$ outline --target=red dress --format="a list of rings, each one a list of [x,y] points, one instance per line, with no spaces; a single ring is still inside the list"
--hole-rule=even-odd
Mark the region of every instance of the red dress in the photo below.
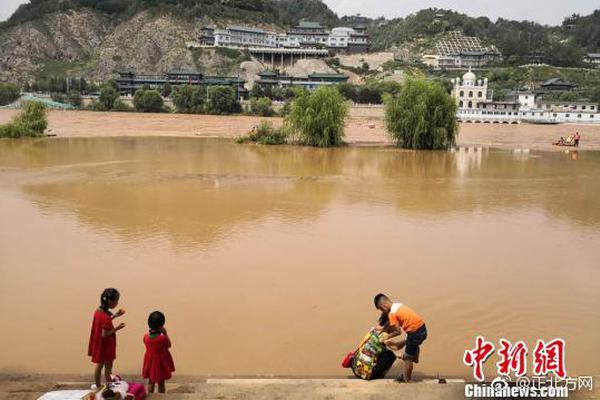
[[[92,363],[103,363],[113,361],[116,357],[116,335],[112,335],[102,338],[102,330],[113,330],[112,316],[108,313],[99,309],[97,309],[94,314],[91,331],[88,349],[88,355],[92,357]]]
[[[169,337],[165,334],[151,335],[145,334],[143,340],[146,347],[146,351],[143,364],[142,376],[149,379],[150,383],[158,383],[170,379],[175,369],[174,362],[169,350],[171,346]]]

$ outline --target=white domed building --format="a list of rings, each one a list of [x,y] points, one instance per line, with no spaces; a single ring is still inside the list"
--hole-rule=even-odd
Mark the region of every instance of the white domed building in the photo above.
[[[459,109],[477,109],[479,103],[488,101],[488,78],[478,80],[475,74],[470,70],[462,76],[462,81],[461,78],[456,78],[452,80],[454,87],[452,93],[456,100]]]
[[[519,123],[523,122],[544,124],[553,123],[589,123],[596,124],[600,123],[600,107],[597,103],[586,101],[578,101],[572,102],[544,100],[537,97],[532,89],[524,91],[520,90],[509,92],[505,100],[494,101],[492,90],[488,90],[488,79],[480,79],[470,70],[461,77],[452,80],[453,85],[452,94],[458,106],[457,116],[460,122],[487,123]]]

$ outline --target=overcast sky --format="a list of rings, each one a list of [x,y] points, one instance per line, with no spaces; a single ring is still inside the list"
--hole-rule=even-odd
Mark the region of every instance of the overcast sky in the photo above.
[[[440,0],[430,1],[408,0],[324,0],[339,16],[359,13],[366,16],[375,17],[384,16],[388,18],[404,16],[424,8],[435,7],[453,9],[474,16],[487,16],[494,20],[498,17],[520,20],[526,19],[548,24],[558,24],[562,22],[563,18],[574,13],[588,14],[596,8],[600,8],[600,0],[464,0]],[[26,0],[0,0],[0,21],[7,19],[19,5],[26,2]]]

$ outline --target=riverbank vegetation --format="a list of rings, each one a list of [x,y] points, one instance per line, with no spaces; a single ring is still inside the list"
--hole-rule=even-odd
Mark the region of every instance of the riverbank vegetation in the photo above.
[[[0,83],[0,106],[8,105],[12,103],[18,99],[20,95],[20,87],[14,84],[4,83]]]
[[[47,118],[47,108],[42,102],[26,102],[23,107],[20,113],[14,117],[11,121],[3,125],[0,125],[0,137],[7,138],[38,137],[43,136],[44,133],[48,125]]]
[[[422,79],[411,79],[406,82],[401,92],[396,95],[385,95],[385,118],[386,128],[397,146],[410,149],[425,149],[438,150],[447,149],[454,145],[457,133],[458,125],[456,116],[457,106],[455,101],[440,84],[434,81]]]
[[[160,112],[164,111],[164,102],[160,92],[156,90],[148,89],[141,89],[136,91],[133,99],[133,103],[136,111],[141,112]]]
[[[279,144],[288,143],[319,147],[331,147],[343,145],[345,119],[348,111],[348,103],[335,87],[327,86],[322,86],[311,92],[306,90],[296,89],[293,100],[289,100],[284,107],[286,114],[282,128],[275,129],[270,122],[264,121],[246,136],[237,139],[238,143],[252,142],[262,144]]]
[[[291,132],[299,143],[310,146],[321,147],[329,147],[343,145],[345,119],[350,105],[335,87],[327,86],[321,86],[312,92],[302,91],[297,95],[291,104],[290,111],[285,120]]]
[[[249,142],[266,145],[270,145],[285,144],[288,139],[288,135],[285,128],[286,127],[274,128],[271,122],[263,120],[246,136],[242,136],[235,139],[237,143],[249,143]]]
[[[262,97],[258,98],[254,97],[250,99],[250,112],[251,114],[265,117],[269,117],[274,115],[275,113],[272,107],[272,101],[267,97]]]

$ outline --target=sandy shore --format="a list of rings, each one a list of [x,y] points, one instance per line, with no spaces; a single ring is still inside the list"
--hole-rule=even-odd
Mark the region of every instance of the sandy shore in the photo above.
[[[231,138],[244,134],[254,125],[264,118],[249,116],[230,116],[126,113],[102,113],[82,111],[51,111],[49,117],[49,132],[59,137],[126,136],[172,136],[215,137]],[[568,150],[569,148],[551,146],[552,142],[561,136],[568,136],[578,130],[582,136],[581,150],[600,150],[600,125],[531,125],[527,124],[515,125],[493,124],[461,124],[458,142],[459,146],[485,146],[503,148],[521,148],[543,150]],[[348,118],[345,132],[347,142],[354,144],[387,145],[391,143],[384,129],[383,111],[382,107],[353,107]],[[7,121],[18,111],[12,110],[0,110],[0,124]],[[266,118],[276,125],[281,125],[282,118]]]

